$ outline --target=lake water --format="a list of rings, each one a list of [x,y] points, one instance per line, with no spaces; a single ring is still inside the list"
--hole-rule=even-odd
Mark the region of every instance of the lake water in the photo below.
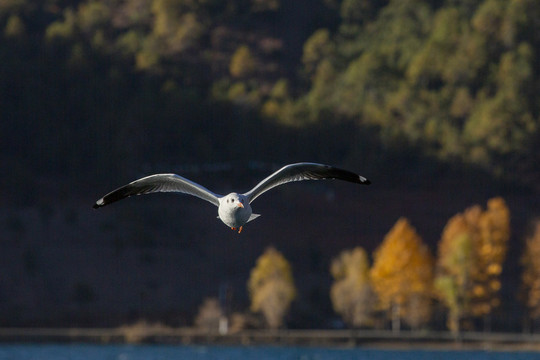
[[[0,345],[0,360],[144,360],[243,360],[268,360],[272,359],[287,360],[328,360],[332,359],[347,360],[448,360],[458,359],[463,360],[527,360],[540,359],[540,353],[526,352],[463,351],[432,351],[412,350],[408,351],[363,349],[359,348],[347,349],[337,349],[305,347],[270,347],[184,346],[143,345],[132,346],[124,345],[48,345]]]

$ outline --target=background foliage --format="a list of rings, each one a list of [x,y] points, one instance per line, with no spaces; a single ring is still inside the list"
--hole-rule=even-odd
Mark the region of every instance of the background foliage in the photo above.
[[[418,149],[418,153],[445,161],[471,164],[485,168],[493,174],[531,185],[538,184],[539,108],[535,97],[539,89],[538,58],[540,5],[535,0],[408,1],[369,1],[357,0],[301,2],[296,6],[278,1],[187,1],[183,0],[45,1],[19,0],[0,3],[0,24],[3,40],[0,47],[2,94],[1,98],[2,132],[12,134],[2,144],[4,162],[23,174],[25,168],[36,167],[41,173],[62,172],[67,176],[88,175],[88,168],[112,169],[111,159],[124,159],[124,163],[166,161],[173,155],[180,161],[239,158],[254,139],[259,145],[251,149],[252,158],[280,157],[267,151],[275,131],[252,134],[256,139],[238,137],[234,143],[223,140],[232,129],[266,126],[277,129],[284,125],[304,130],[324,128],[335,133],[336,127],[352,127],[352,142],[330,143],[331,149],[316,147],[320,140],[306,137],[301,149],[287,149],[287,153],[303,153],[352,162],[374,157],[365,150],[375,147],[383,158],[405,149]],[[184,152],[171,151],[180,143]],[[86,159],[84,169],[77,160]]]
[[[270,246],[257,260],[256,266],[252,269],[248,283],[248,290],[251,300],[251,310],[255,312],[262,312],[266,320],[269,327],[274,329],[280,327],[283,323],[284,317],[288,310],[292,301],[296,295],[296,289],[294,283],[291,267],[288,261],[284,258],[282,254],[274,248]]]
[[[369,280],[369,259],[365,250],[360,247],[357,247],[351,250],[345,250],[336,258],[331,262],[330,271],[335,280],[330,290],[330,296],[335,312],[339,314],[348,325],[355,327],[369,326],[373,324],[372,314],[373,316],[375,298]]]
[[[475,209],[479,222],[449,226],[442,236],[460,240],[440,247],[436,273],[445,301],[457,319],[472,311],[473,301],[465,298],[473,278],[494,303],[477,300],[477,309],[497,309],[499,293],[508,318],[519,318],[519,307],[513,306],[521,238],[529,217],[538,209],[540,130],[539,88],[540,2],[533,0],[230,0],[0,0],[0,162],[7,175],[0,177],[0,202],[2,270],[14,276],[0,279],[0,312],[6,324],[108,324],[149,314],[169,318],[169,312],[179,311],[175,321],[184,324],[204,297],[214,296],[218,272],[244,294],[246,278],[254,258],[273,240],[299,270],[302,305],[294,305],[293,327],[325,324],[333,312],[327,289],[329,260],[345,248],[356,246],[359,237],[366,251],[374,250],[397,217],[408,216],[433,251],[446,219],[472,201],[481,202],[502,192],[509,195],[507,206],[512,209],[513,241],[506,239],[506,223],[500,220],[501,211]],[[139,200],[95,216],[87,209],[104,191],[151,172],[176,171],[219,191],[239,183],[246,187],[281,164],[305,160],[331,163],[362,172],[374,182],[369,191],[361,192],[365,205],[359,206],[354,192],[315,187],[296,193],[284,189],[265,200],[276,218],[261,223],[248,241],[234,241],[202,220],[205,207],[183,203],[194,217],[178,218],[174,200]],[[482,260],[487,273],[478,273],[470,263],[479,255],[470,248],[481,242],[494,261]],[[406,312],[426,299],[417,297],[399,311],[412,327],[424,315]],[[531,311],[536,303],[534,275],[525,275]],[[524,261],[530,274],[534,274],[533,254]],[[355,281],[335,278],[344,291]],[[451,268],[458,258],[466,261],[461,269]],[[502,273],[502,259],[508,250],[507,270]],[[301,211],[304,202],[310,206],[309,218]],[[531,239],[526,251],[535,252]]]

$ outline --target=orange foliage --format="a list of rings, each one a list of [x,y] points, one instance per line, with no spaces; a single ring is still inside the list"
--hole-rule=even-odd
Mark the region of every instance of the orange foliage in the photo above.
[[[399,316],[407,318],[408,312],[408,303],[412,300],[417,303],[419,297],[428,299],[432,296],[433,274],[433,258],[428,249],[414,229],[405,218],[400,218],[384,239],[381,245],[376,250],[374,254],[374,263],[370,273],[373,288],[378,296],[383,309],[389,309],[397,305],[400,310]],[[429,305],[423,307],[429,309]],[[428,311],[425,316],[429,315]]]
[[[510,212],[504,200],[500,197],[496,197],[488,200],[486,212],[481,211],[471,219],[476,222],[472,224],[477,228],[477,236],[475,236],[475,244],[476,264],[473,274],[473,280],[477,289],[473,297],[473,302],[471,310],[474,316],[481,316],[489,314],[499,303],[498,296],[498,292],[501,287],[499,277],[502,272],[502,267],[507,251],[507,244],[510,237]]]
[[[489,200],[485,212],[479,205],[475,205],[452,217],[445,228],[439,246],[439,256],[437,264],[437,278],[436,283],[440,298],[445,302],[449,309],[449,327],[454,331],[459,330],[459,319],[467,315],[482,316],[489,314],[496,307],[500,304],[498,293],[501,287],[500,278],[510,236],[510,212],[504,200],[500,196]]]

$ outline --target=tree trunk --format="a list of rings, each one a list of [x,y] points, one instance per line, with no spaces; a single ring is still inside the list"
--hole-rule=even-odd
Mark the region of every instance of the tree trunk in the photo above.
[[[400,304],[396,303],[395,302],[392,306],[392,330],[395,334],[400,332],[401,323],[400,314]]]
[[[454,338],[458,338],[460,333],[460,316],[459,312],[454,310],[454,311],[450,310],[449,314],[448,325],[454,337]]]

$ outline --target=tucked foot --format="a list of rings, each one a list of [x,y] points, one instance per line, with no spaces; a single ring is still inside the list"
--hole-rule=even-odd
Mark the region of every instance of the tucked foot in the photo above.
[[[238,233],[242,233],[241,232],[243,228],[241,225],[239,228],[233,227],[230,228],[235,231],[238,230]]]

